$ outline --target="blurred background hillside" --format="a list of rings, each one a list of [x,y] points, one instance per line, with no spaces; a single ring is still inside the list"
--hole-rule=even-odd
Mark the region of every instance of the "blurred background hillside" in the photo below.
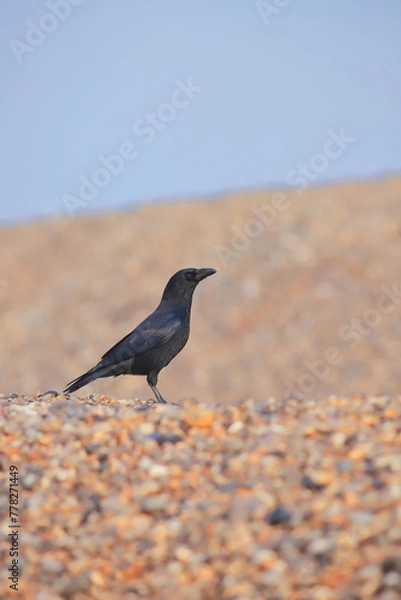
[[[330,393],[399,392],[401,385],[400,363],[401,349],[401,225],[400,216],[401,178],[394,178],[372,183],[348,184],[291,195],[265,192],[233,195],[205,203],[183,203],[141,208],[124,214],[91,216],[71,221],[65,218],[5,229],[2,233],[1,354],[1,378],[3,391],[60,390],[66,382],[93,365],[107,349],[129,331],[156,306],[169,275],[185,265],[214,266],[219,273],[201,286],[195,293],[191,339],[185,349],[160,376],[160,386],[167,398],[175,401],[187,396],[234,402],[245,398],[294,393],[308,397]],[[80,393],[101,393],[116,397],[150,397],[144,378],[125,377],[95,381]]]
[[[0,8],[2,94],[0,98],[2,197],[0,244],[0,366],[1,392],[60,389],[92,364],[155,307],[169,275],[184,266],[214,266],[219,273],[196,291],[190,344],[159,378],[163,394],[174,401],[190,395],[235,402],[249,396],[400,392],[401,312],[400,232],[401,152],[400,3],[390,0],[381,5],[374,2],[299,3],[258,0],[243,2],[105,2],[38,0],[29,4],[7,3]],[[126,397],[150,395],[144,380],[127,377],[95,382],[81,392]]]

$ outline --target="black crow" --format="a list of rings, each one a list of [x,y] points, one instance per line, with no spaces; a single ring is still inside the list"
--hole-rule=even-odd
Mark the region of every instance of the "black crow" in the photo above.
[[[123,375],[123,374],[146,375],[148,383],[155,395],[158,402],[166,402],[156,387],[159,373],[184,347],[189,337],[192,297],[195,289],[199,282],[217,272],[210,268],[187,268],[179,271],[170,278],[164,290],[160,303],[154,312],[150,315],[131,332],[104,354],[98,364],[84,374],[70,382],[65,389],[63,393],[71,393],[98,378]]]

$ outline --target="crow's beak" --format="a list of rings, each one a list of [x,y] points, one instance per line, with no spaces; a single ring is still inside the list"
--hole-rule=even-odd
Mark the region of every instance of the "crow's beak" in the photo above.
[[[216,270],[211,268],[200,268],[202,269],[197,269],[196,274],[196,280],[199,282],[208,277],[216,273]]]

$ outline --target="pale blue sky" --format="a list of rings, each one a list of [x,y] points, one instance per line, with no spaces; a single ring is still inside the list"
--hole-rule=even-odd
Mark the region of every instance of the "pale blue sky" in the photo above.
[[[214,194],[226,190],[293,183],[300,164],[314,163],[308,183],[316,184],[342,179],[371,177],[401,170],[401,2],[397,0],[289,1],[269,15],[250,0],[61,0],[33,0],[0,3],[1,74],[0,117],[1,123],[1,220],[13,221],[68,213],[72,195],[80,202],[74,212],[112,210],[142,201]],[[117,175],[99,171],[94,181],[105,184],[90,198],[79,195],[80,176],[87,182],[102,165],[98,157],[116,153],[123,146],[126,155],[135,148],[135,158],[119,160]],[[329,151],[329,158],[313,158],[314,153],[324,153],[328,141],[340,133],[351,141]],[[189,79],[196,89],[188,99],[179,90]],[[260,7],[283,5],[285,0],[260,0]],[[144,121],[154,118],[148,113],[157,113],[157,122],[145,131]]]

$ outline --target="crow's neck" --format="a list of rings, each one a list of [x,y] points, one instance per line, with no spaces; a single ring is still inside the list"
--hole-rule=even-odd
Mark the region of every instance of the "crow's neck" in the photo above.
[[[159,305],[165,308],[180,312],[182,314],[190,315],[192,303],[192,293],[190,296],[177,298],[178,297],[163,296]]]

